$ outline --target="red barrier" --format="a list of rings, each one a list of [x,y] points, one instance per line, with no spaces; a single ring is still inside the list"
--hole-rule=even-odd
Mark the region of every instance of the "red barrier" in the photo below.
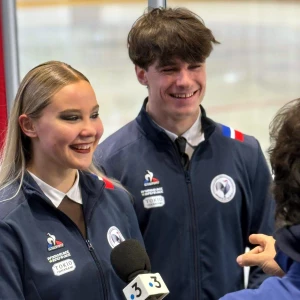
[[[5,134],[7,123],[7,110],[6,93],[5,80],[4,51],[4,47],[3,36],[4,38],[2,22],[0,19],[0,148],[2,145]],[[8,1],[6,0],[0,0],[0,16],[2,16],[2,1]]]

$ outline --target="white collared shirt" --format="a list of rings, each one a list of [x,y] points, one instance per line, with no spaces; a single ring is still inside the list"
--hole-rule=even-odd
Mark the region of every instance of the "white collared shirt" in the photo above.
[[[36,182],[43,192],[51,201],[56,208],[58,207],[65,196],[66,196],[71,200],[77,203],[82,204],[82,197],[79,184],[79,173],[77,170],[76,179],[73,185],[70,190],[66,193],[64,193],[47,184],[35,175],[27,170]]]
[[[199,115],[194,124],[185,132],[180,136],[184,137],[187,141],[185,152],[188,154],[190,160],[195,149],[201,142],[205,140],[204,135],[202,131],[201,120],[201,115],[199,111]],[[174,143],[176,138],[179,136],[169,131],[157,124],[160,128],[162,128],[171,139]]]

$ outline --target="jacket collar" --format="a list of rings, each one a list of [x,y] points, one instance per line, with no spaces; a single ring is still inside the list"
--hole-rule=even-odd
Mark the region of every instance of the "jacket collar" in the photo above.
[[[138,116],[137,116],[136,120],[139,125],[143,130],[146,135],[151,139],[162,143],[167,141],[170,142],[170,140],[164,130],[160,127],[153,121],[149,115],[146,110],[146,106],[148,101],[148,96],[144,101],[143,105]],[[204,108],[200,105],[202,130],[204,131],[205,140],[207,140],[213,132],[214,131],[216,126],[215,122],[210,119],[206,116],[206,112]]]
[[[286,226],[278,230],[274,235],[276,242],[275,246],[277,254],[276,253],[275,261],[277,262],[284,272],[287,272],[294,261],[300,262],[300,225],[295,225],[293,226]]]
[[[83,207],[86,220],[89,219],[96,204],[100,204],[102,197],[101,197],[105,185],[106,184],[95,175],[88,172],[83,171],[79,171],[80,174],[79,179],[79,184],[81,188],[82,197],[83,203]],[[37,201],[38,200],[43,200],[52,206],[53,206],[52,202],[45,195],[30,174],[26,171],[24,175],[23,186],[19,193],[16,197],[21,197],[24,192],[30,197],[25,197],[29,200]]]
[[[274,235],[274,236],[276,240],[276,245],[278,249],[279,249],[294,260],[298,262],[300,262],[300,225],[295,225],[293,226],[286,226],[279,229]]]

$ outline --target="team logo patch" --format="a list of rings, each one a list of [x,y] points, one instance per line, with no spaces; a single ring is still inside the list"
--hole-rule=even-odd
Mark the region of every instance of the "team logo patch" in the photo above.
[[[65,260],[64,260],[54,264],[52,267],[52,269],[54,273],[55,276],[60,276],[67,273],[75,270],[76,266],[73,260],[71,259],[67,259]]]
[[[156,185],[160,183],[158,179],[154,177],[152,172],[148,170],[147,171],[145,175],[144,184],[144,186],[147,186]]]
[[[161,207],[165,205],[165,198],[163,196],[159,195],[155,196],[147,197],[144,199],[143,198],[143,203],[145,208],[148,209],[157,207]]]
[[[154,177],[153,172],[147,170],[145,175],[144,176],[144,185],[145,189],[141,190],[141,193],[142,197],[146,197],[143,200],[143,204],[146,209],[156,208],[157,207],[161,207],[165,205],[165,199],[163,195],[164,193],[163,188],[161,185],[160,181],[156,178]]]
[[[235,195],[236,191],[236,187],[235,183],[233,179],[227,175],[223,174],[217,176],[212,180],[211,185],[211,192],[214,197],[214,198],[223,203],[226,203],[232,200]]]
[[[48,251],[51,251],[64,247],[64,245],[61,241],[57,240],[55,236],[50,234],[51,233],[47,233],[48,238],[47,239],[47,245],[48,243],[47,247]]]
[[[107,238],[110,246],[113,248],[120,244],[121,242],[125,241],[125,239],[120,231],[117,227],[113,226],[111,227],[110,227],[107,233]]]

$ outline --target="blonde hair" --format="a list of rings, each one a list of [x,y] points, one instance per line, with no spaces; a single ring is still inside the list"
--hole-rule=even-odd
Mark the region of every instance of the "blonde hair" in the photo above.
[[[82,80],[90,82],[84,75],[67,64],[57,61],[50,61],[45,63],[41,64],[29,71],[22,81],[19,87],[10,115],[8,122],[8,127],[4,143],[2,148],[0,160],[0,191],[20,179],[20,183],[17,191],[14,196],[3,201],[11,199],[17,195],[21,187],[27,164],[31,157],[31,143],[30,138],[25,135],[22,131],[18,121],[20,115],[25,114],[33,119],[38,119],[41,115],[43,109],[49,105],[51,97],[64,87]],[[106,177],[92,164],[88,171],[95,173],[99,176]]]

